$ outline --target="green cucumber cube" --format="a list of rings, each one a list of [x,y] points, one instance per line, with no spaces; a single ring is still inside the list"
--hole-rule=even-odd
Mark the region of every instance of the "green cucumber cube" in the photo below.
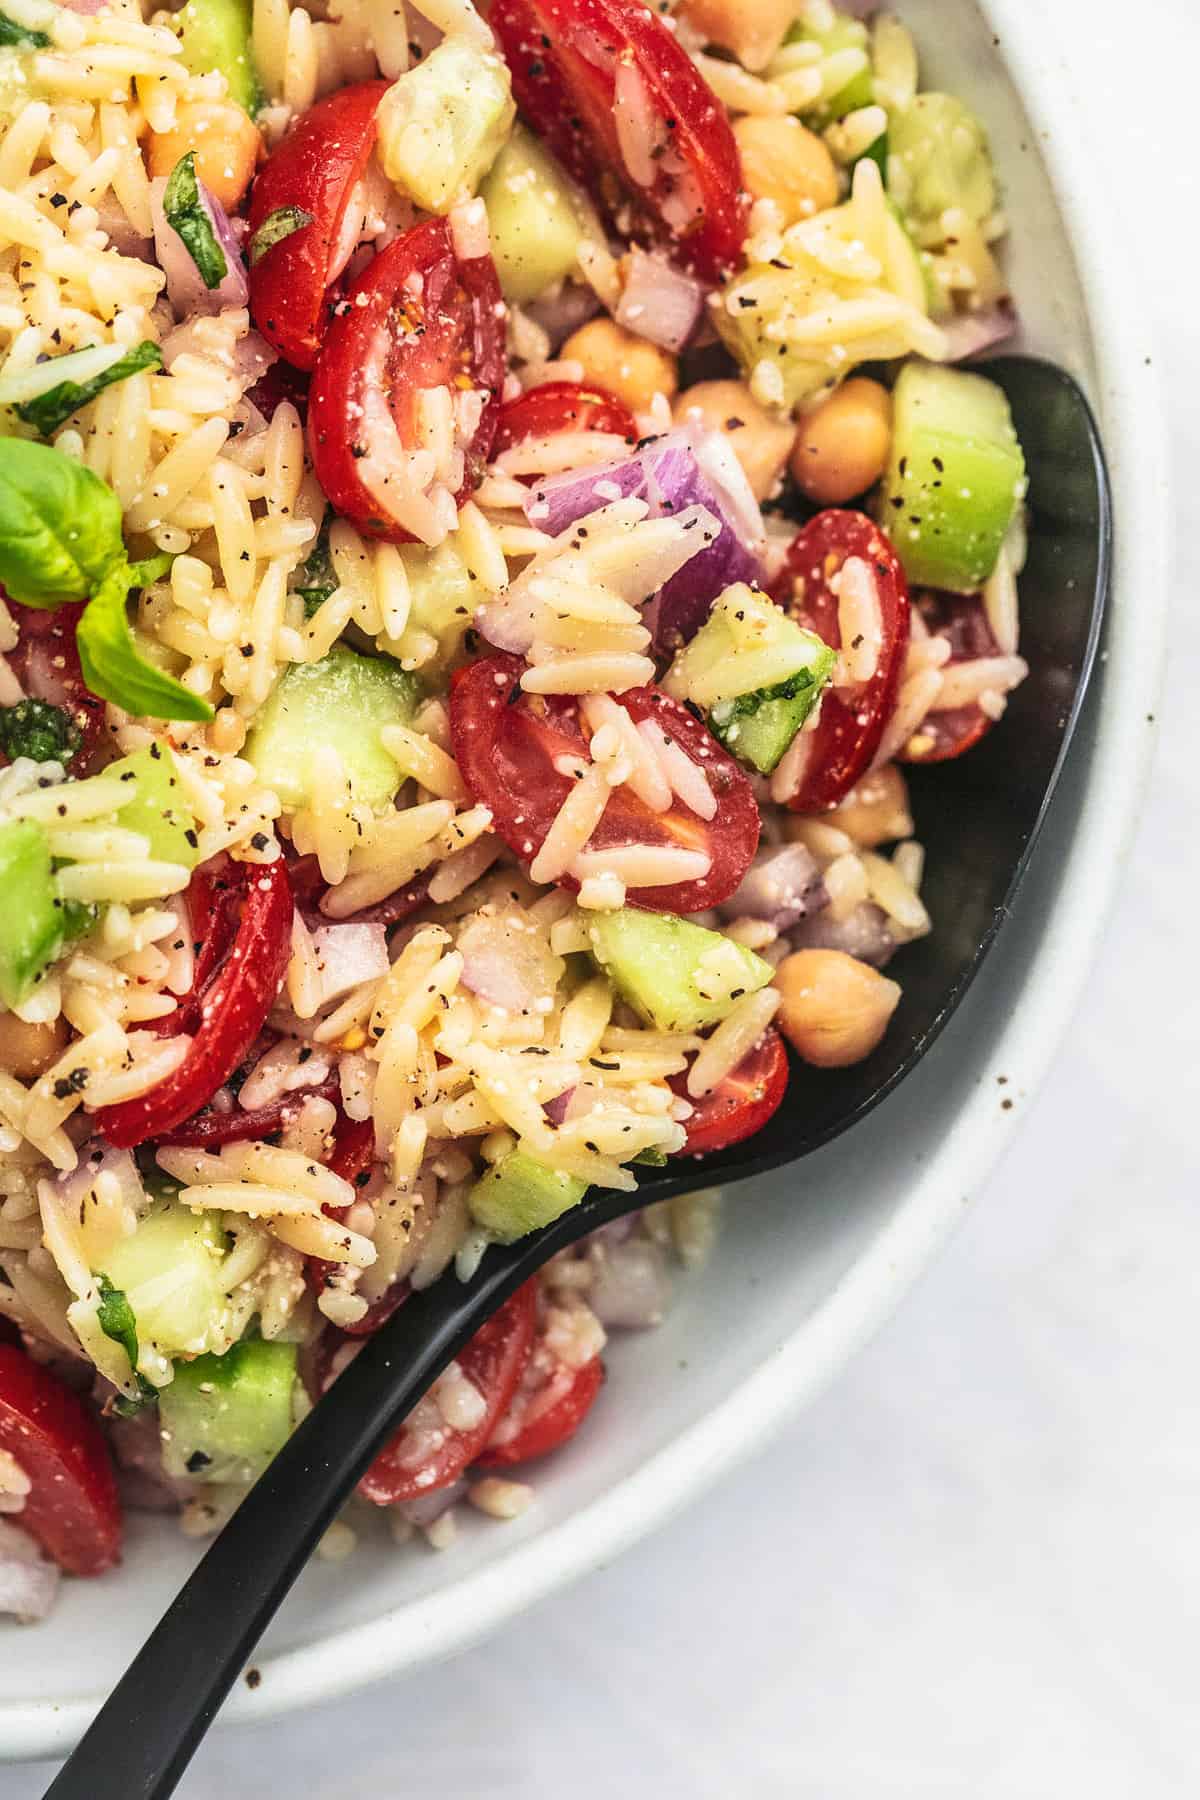
[[[984,128],[961,100],[948,94],[933,92],[918,95],[904,110],[892,115],[889,124],[888,189],[908,220],[918,231],[939,235],[944,212],[959,208],[979,224],[995,210],[996,192],[992,163]]]
[[[107,1251],[103,1271],[112,1286],[124,1293],[134,1314],[140,1344],[152,1344],[166,1356],[201,1353],[219,1336],[227,1310],[227,1296],[220,1278],[226,1247],[225,1234],[216,1213],[197,1211],[170,1201],[155,1208],[140,1221],[134,1233]]]
[[[966,593],[976,591],[994,572],[1002,543],[1027,490],[1025,461],[1003,389],[980,374],[923,363],[910,363],[902,370],[894,389],[892,449],[877,513],[913,584]]]
[[[619,993],[650,1024],[663,1032],[696,1032],[719,1023],[742,995],[760,990],[772,980],[773,970],[764,960],[721,934],[674,916],[628,907],[612,913],[596,915],[587,928],[592,956]]]
[[[284,673],[258,717],[243,751],[264,785],[274,790],[287,810],[297,811],[311,801],[312,758],[318,746],[328,745],[340,752],[356,802],[377,808],[390,804],[402,781],[401,771],[380,740],[383,727],[393,723],[410,724],[421,690],[415,677],[387,659],[362,655],[344,645],[339,645],[314,664],[292,664]]]
[[[48,837],[40,825],[30,820],[13,820],[0,825],[0,890],[5,900],[0,912],[0,1001],[10,1009],[25,1000],[62,945],[65,928],[64,911],[53,880]]]
[[[191,75],[202,75],[215,71],[225,76],[231,98],[253,117],[263,105],[263,95],[251,51],[251,0],[188,0],[172,22],[181,40],[183,61]]]
[[[199,858],[195,818],[184,801],[182,787],[170,751],[153,744],[109,766],[103,773],[127,784],[128,798],[115,814],[118,825],[149,838],[151,858],[194,868]]]
[[[207,1354],[176,1365],[173,1381],[160,1393],[159,1406],[163,1466],[167,1475],[224,1483],[253,1482],[290,1436],[297,1355],[295,1344],[254,1339],[237,1343],[222,1355]]]
[[[473,1220],[499,1242],[510,1243],[550,1223],[579,1202],[587,1191],[587,1183],[566,1173],[547,1168],[523,1151],[515,1150],[504,1157],[473,1185],[467,1200]]]
[[[553,158],[527,130],[517,124],[480,188],[488,214],[493,258],[506,300],[522,306],[538,298],[545,290],[567,277],[575,267],[577,250],[584,235],[577,203],[569,182]]]
[[[443,215],[458,201],[473,195],[505,142],[515,117],[509,70],[502,56],[463,37],[448,37],[393,83],[379,105],[378,118],[380,159],[390,180],[425,210]]]

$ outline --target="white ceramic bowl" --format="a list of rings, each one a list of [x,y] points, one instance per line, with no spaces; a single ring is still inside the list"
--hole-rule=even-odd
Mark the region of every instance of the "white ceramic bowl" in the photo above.
[[[1044,22],[1020,0],[902,0],[921,41],[926,83],[962,92],[988,122],[1013,224],[1012,271],[1030,346],[1063,362],[1084,380],[1101,414],[1116,487],[1118,568],[1107,646],[1119,683],[1100,665],[1075,754],[1018,908],[969,1000],[921,1068],[855,1132],[798,1167],[729,1198],[724,1241],[708,1272],[686,1285],[664,1329],[617,1344],[604,1397],[583,1437],[539,1478],[539,1504],[515,1525],[471,1525],[452,1554],[432,1559],[367,1545],[347,1566],[314,1565],[300,1584],[257,1657],[261,1684],[235,1690],[228,1716],[261,1718],[450,1653],[660,1523],[816,1389],[885,1316],[944,1237],[1020,1122],[1021,1110],[1001,1111],[996,1074],[1008,1076],[1007,1094],[1023,1099],[1037,1085],[1071,1015],[1121,868],[1146,769],[1160,668],[1166,592],[1161,411],[1123,265],[1124,248],[1086,152],[1086,125],[1065,58],[1050,55]],[[195,1553],[165,1521],[134,1521],[124,1569],[102,1583],[69,1582],[55,1615],[38,1628],[0,1632],[0,1754],[15,1760],[65,1751],[188,1570]]]

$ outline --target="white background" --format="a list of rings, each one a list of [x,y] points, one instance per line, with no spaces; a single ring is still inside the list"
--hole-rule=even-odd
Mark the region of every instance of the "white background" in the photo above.
[[[203,1748],[179,1792],[188,1800],[386,1800],[414,1794],[445,1800],[683,1800],[1193,1800],[1200,1786],[1197,1629],[1200,1624],[1200,983],[1196,980],[1200,789],[1200,422],[1200,182],[1196,175],[1195,69],[1200,65],[1200,10],[1193,1],[1042,0],[1042,27],[1072,42],[1081,88],[1093,91],[1095,174],[1111,193],[1113,226],[1140,256],[1149,311],[1146,349],[1164,363],[1172,412],[1178,540],[1175,639],[1157,770],[1120,904],[1077,1025],[1018,1142],[949,1249],[877,1341],[802,1418],[673,1527],[449,1665],[278,1724],[219,1733]],[[52,1765],[0,1771],[0,1800],[38,1795]]]

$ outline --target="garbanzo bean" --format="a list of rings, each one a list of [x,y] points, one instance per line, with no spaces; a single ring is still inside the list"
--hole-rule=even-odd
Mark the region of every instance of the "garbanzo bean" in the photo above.
[[[150,133],[147,140],[147,164],[151,177],[168,177],[180,159],[190,150],[195,150],[197,178],[226,210],[233,211],[239,204],[252,178],[261,146],[260,133],[243,109],[232,101],[188,101],[178,108],[174,127],[170,131]]]
[[[783,998],[776,1018],[782,1030],[804,1061],[829,1069],[851,1065],[865,1058],[879,1043],[900,998],[901,988],[869,965],[843,952],[823,948],[797,951],[783,960],[776,971],[775,982]]]
[[[0,1066],[19,1079],[29,1080],[40,1076],[53,1064],[66,1048],[70,1031],[62,1019],[48,1024],[32,1024],[24,1022],[13,1013],[1,1013],[0,1018]]]
[[[604,387],[634,412],[645,410],[657,392],[671,399],[678,389],[678,373],[675,358],[659,347],[625,330],[610,319],[594,319],[567,338],[560,351],[562,360],[581,362],[586,378]]]
[[[781,209],[785,226],[797,223],[836,204],[840,194],[836,164],[823,140],[790,115],[778,116],[747,116],[735,120],[734,131],[741,156],[743,184],[755,199],[770,199]]]
[[[833,810],[824,815],[828,822],[844,831],[859,847],[873,849],[882,844],[902,840],[911,836],[914,828],[904,776],[896,764],[889,763],[867,773]]]
[[[803,494],[820,506],[840,506],[864,493],[880,478],[887,463],[891,438],[891,395],[882,385],[862,376],[848,380],[822,403],[800,419],[790,463],[792,475]]]
[[[783,473],[794,436],[794,426],[760,406],[744,383],[729,379],[699,382],[679,395],[674,404],[674,417],[679,423],[697,422],[707,428],[723,432],[741,465],[757,500],[769,498]]]
[[[753,72],[762,70],[779,48],[797,13],[796,0],[681,0],[680,15],[707,42],[730,50],[744,67]]]

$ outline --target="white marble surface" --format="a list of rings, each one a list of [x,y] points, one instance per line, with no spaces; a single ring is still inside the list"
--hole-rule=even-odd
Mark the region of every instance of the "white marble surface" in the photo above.
[[[1064,1800],[1192,1800],[1200,1784],[1195,1628],[1200,1609],[1200,1409],[1196,1400],[1200,1239],[1200,1040],[1195,963],[1200,787],[1194,692],[1200,668],[1200,553],[1194,490],[1199,474],[1195,134],[1185,87],[1161,71],[1197,66],[1200,30],[1195,0],[1145,0],[1134,28],[1117,25],[1118,4],[1054,0],[1044,29],[1075,34],[1081,70],[1096,92],[1096,174],[1112,186],[1114,217],[1147,266],[1168,244],[1174,270],[1148,293],[1173,405],[1178,494],[1191,528],[1179,533],[1177,630],[1157,773],[1126,889],[1077,1027],[1017,1144],[952,1245],[873,1346],[756,1462],[734,1474],[675,1526],[449,1666],[273,1726],[216,1734],[180,1788],[185,1800],[249,1800],[295,1793],[309,1800],[385,1800],[413,1792],[453,1800],[544,1800],[568,1781],[572,1800],[783,1800]],[[0,1800],[39,1794],[51,1765],[0,1770]]]

